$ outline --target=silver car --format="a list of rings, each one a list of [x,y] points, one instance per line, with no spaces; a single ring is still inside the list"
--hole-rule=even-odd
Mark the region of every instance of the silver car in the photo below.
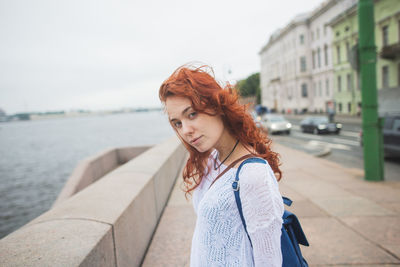
[[[290,134],[291,128],[292,128],[292,124],[288,121],[281,115],[273,114],[265,114],[261,119],[261,126],[268,131],[268,133],[272,134],[277,133],[283,133]]]

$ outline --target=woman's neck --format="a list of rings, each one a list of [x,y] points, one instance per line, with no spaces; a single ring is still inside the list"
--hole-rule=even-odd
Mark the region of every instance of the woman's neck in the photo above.
[[[220,161],[223,161],[231,152],[230,158],[235,151],[232,152],[233,148],[234,148],[237,141],[237,139],[228,132],[225,130],[217,143],[214,148],[218,151],[218,157]],[[237,149],[236,147],[235,150]]]
[[[218,158],[220,162],[224,161],[224,165],[228,165],[240,157],[250,153],[248,149],[253,150],[250,148],[246,148],[243,144],[239,142],[235,148],[235,144],[239,140],[228,132],[226,130],[222,135],[219,141],[215,146],[214,148],[218,151]]]

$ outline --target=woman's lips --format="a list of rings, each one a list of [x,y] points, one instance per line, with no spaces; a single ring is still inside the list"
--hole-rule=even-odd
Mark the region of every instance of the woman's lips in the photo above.
[[[191,144],[195,144],[194,145],[198,144],[200,139],[202,136],[200,136],[196,138],[191,140]]]

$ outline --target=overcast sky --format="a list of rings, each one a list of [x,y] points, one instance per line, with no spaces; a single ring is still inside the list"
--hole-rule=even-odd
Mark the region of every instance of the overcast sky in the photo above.
[[[66,1],[48,0],[0,0],[0,107],[8,113],[81,109],[101,110],[128,107],[154,107],[161,106],[158,98],[158,87],[178,66],[191,61],[198,61],[211,65],[214,69],[218,80],[238,80],[260,70],[260,60],[258,53],[269,37],[275,30],[284,26],[297,14],[310,11],[322,3],[322,0],[266,0],[262,1],[248,0],[204,0],[200,1],[182,0],[146,0],[140,1],[70,0]]]

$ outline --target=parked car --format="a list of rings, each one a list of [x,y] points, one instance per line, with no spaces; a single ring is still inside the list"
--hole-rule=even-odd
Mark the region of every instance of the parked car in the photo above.
[[[389,156],[400,157],[400,115],[386,115],[384,118],[384,123],[382,131],[383,139],[383,144],[384,154],[385,156]],[[360,144],[362,147],[363,143],[363,134],[361,130],[360,135]]]
[[[288,121],[281,115],[273,114],[267,114],[261,117],[261,126],[268,131],[268,133],[274,134],[277,133],[283,133],[290,134],[291,128],[292,128],[292,124]]]
[[[252,111],[251,114],[252,117],[256,125],[256,126],[260,128],[261,126],[260,121],[261,123],[261,116],[256,113],[256,111]]]
[[[319,116],[309,116],[311,117],[307,117],[300,122],[300,127],[303,133],[304,132],[310,132],[315,134],[328,133],[332,133],[339,134],[341,130],[343,124],[335,122],[330,123],[327,117]]]

